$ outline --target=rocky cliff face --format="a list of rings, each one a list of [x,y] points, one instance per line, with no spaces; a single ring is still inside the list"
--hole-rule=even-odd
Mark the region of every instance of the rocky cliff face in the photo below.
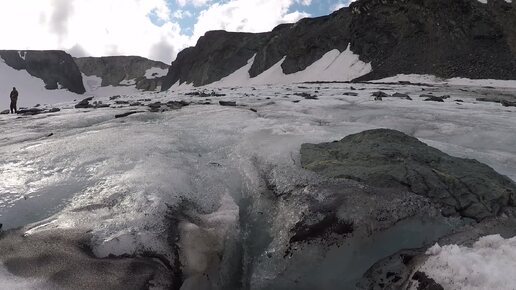
[[[196,46],[181,51],[172,66],[164,80],[163,89],[168,89],[178,81],[182,82],[193,82],[195,86],[205,85],[218,80],[223,77],[244,66],[247,62],[265,42],[269,34],[233,33],[222,31],[210,31],[200,38]]]
[[[112,86],[135,85],[138,89],[147,90],[154,90],[161,85],[162,80],[160,74],[148,71],[155,68],[165,70],[169,68],[169,66],[161,62],[150,60],[142,57],[134,56],[112,56],[110,57],[94,57],[74,58],[81,72],[88,76],[96,76],[102,79],[101,86]]]
[[[402,73],[431,74],[447,78],[456,77],[506,79],[516,79],[516,9],[514,5],[503,0],[489,0],[486,5],[476,0],[459,0],[455,1],[435,0],[422,1],[408,0],[362,0],[351,6],[353,20],[350,27],[352,40],[351,49],[367,62],[372,62],[373,71],[360,79],[367,80]]]
[[[427,0],[361,0],[328,16],[302,20],[295,24],[284,24],[267,33],[253,34],[247,33],[209,32],[199,40],[196,46],[182,51],[172,65],[162,88],[167,89],[176,83],[192,83],[196,86],[204,85],[219,80],[245,65],[250,58],[257,54],[249,73],[252,78],[268,69],[285,57],[282,67],[284,73],[289,74],[303,70],[332,49],[345,50],[348,45],[365,62],[372,64],[373,71],[358,80],[376,79],[403,73],[430,74],[446,78],[455,77],[509,79],[516,79],[516,5],[502,0],[489,0],[487,5],[475,0]]]
[[[46,89],[57,89],[61,87],[69,90],[75,93],[81,94],[85,92],[82,80],[81,74],[76,64],[71,56],[63,51],[27,51],[5,50],[0,52],[0,56],[5,62],[9,66],[17,70],[25,70],[33,76],[41,79],[44,81]]]

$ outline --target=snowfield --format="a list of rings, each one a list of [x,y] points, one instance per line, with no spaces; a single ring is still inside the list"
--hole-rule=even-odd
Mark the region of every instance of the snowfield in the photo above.
[[[160,93],[146,93],[105,88],[94,100],[110,104],[111,108],[93,109],[74,109],[75,102],[59,102],[60,112],[33,116],[0,115],[0,156],[0,220],[5,230],[23,226],[27,235],[54,229],[79,229],[93,233],[91,244],[96,257],[153,252],[170,257],[167,232],[170,213],[188,201],[196,215],[196,222],[181,221],[179,243],[187,277],[185,285],[195,285],[194,278],[204,271],[215,253],[222,251],[231,244],[231,238],[239,233],[239,205],[246,196],[261,194],[258,189],[262,168],[281,168],[285,172],[299,171],[299,148],[302,143],[318,143],[340,139],[346,135],[374,128],[389,128],[403,131],[453,156],[475,158],[516,181],[516,107],[504,107],[499,103],[476,101],[477,97],[516,99],[516,90],[509,88],[496,88],[438,85],[434,86],[371,84],[320,83],[316,84],[266,85],[251,87],[215,86],[193,90],[188,88]],[[493,269],[506,269],[507,275],[516,269],[516,260],[508,255],[516,250],[514,241],[490,236],[481,240],[470,249],[456,246],[435,247],[428,251],[432,255],[423,268],[433,279],[452,289],[515,289],[513,275],[503,280],[486,274]],[[148,103],[157,102],[186,101],[192,104],[181,109],[153,113],[148,111]],[[379,90],[389,93],[399,92],[409,94],[413,101],[390,97],[376,102],[371,93]],[[0,285],[4,287],[20,280],[0,267]],[[451,95],[444,103],[422,101],[419,94]],[[24,289],[48,287],[40,281],[22,281]],[[213,91],[223,96],[200,97],[188,93],[204,90],[209,95]],[[277,184],[288,186],[291,181],[287,175],[278,174]],[[98,79],[86,79],[89,88],[98,90]],[[220,106],[219,101],[236,101],[237,107]],[[143,111],[124,118],[114,116],[129,111]],[[50,99],[60,101],[59,92],[50,92]],[[300,93],[316,95],[318,99],[305,99]],[[121,99],[109,100],[110,95],[120,95]],[[340,59],[336,52],[331,58]],[[137,101],[141,105],[129,106]]]

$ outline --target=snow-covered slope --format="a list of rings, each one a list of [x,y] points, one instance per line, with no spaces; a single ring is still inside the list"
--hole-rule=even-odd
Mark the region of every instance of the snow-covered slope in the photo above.
[[[1,94],[0,99],[0,111],[8,109],[10,101],[9,95],[13,87],[16,87],[19,93],[18,107],[24,107],[31,108],[38,104],[43,105],[48,104],[48,105],[65,102],[70,102],[76,100],[80,100],[89,96],[106,97],[117,95],[129,95],[138,93],[142,90],[137,89],[135,83],[125,85],[113,86],[102,86],[102,78],[94,75],[90,76],[82,74],[83,85],[86,90],[86,94],[77,94],[65,89],[50,90],[46,89],[44,81],[31,75],[25,69],[17,70],[7,65],[4,60],[0,58],[0,90]],[[150,81],[160,77],[167,71],[160,68],[151,68],[144,72]]]
[[[254,62],[255,56],[249,60],[247,65],[234,72],[235,73],[207,86],[222,87],[239,86],[262,85],[271,84],[271,85],[321,81],[350,81],[371,71],[371,65],[360,61],[359,56],[354,54],[349,47],[342,52],[336,49],[328,52],[320,59],[302,71],[291,74],[286,74],[283,72],[282,65],[286,58],[284,58],[272,67],[256,77],[251,78],[249,72]]]

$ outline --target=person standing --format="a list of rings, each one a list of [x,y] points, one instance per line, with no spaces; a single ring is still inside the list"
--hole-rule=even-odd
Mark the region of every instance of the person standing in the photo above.
[[[18,92],[14,86],[13,89],[11,93],[10,94],[10,101],[11,99],[10,109],[11,113],[17,113],[17,102],[19,93]]]

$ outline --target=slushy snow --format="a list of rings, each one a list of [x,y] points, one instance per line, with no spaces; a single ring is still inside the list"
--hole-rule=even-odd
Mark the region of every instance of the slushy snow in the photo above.
[[[468,247],[453,245],[440,246],[437,244],[427,250],[428,259],[419,270],[424,272],[431,278],[448,290],[460,290],[464,289],[473,290],[486,290],[490,289],[505,290],[511,290],[516,289],[516,237],[508,239],[504,239],[500,235],[484,236],[474,243],[472,247]]]

